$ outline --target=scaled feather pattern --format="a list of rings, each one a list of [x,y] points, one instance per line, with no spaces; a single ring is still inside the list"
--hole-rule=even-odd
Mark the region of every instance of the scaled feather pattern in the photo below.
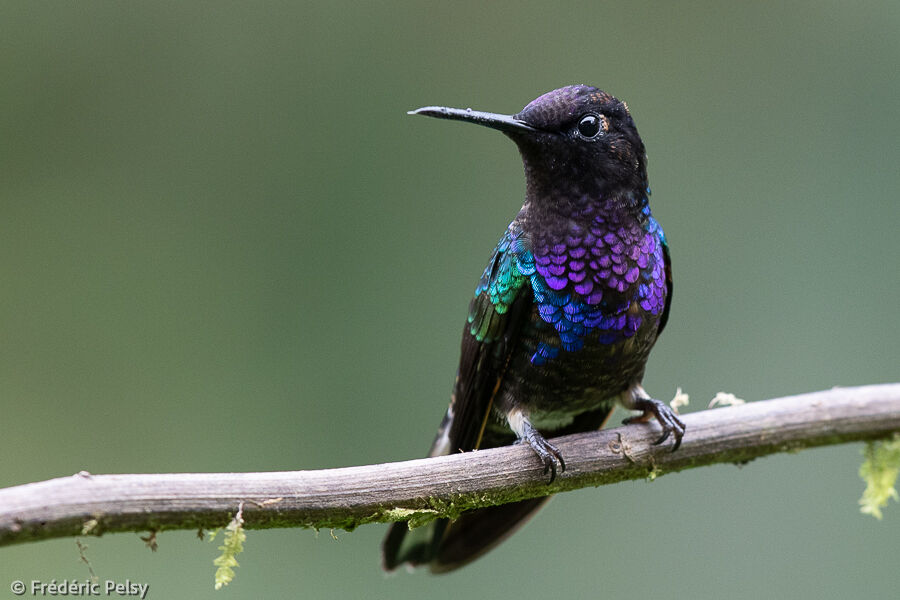
[[[612,223],[609,216],[595,215],[589,229],[570,222],[568,232],[561,241],[529,240],[515,221],[508,229],[499,243],[475,291],[476,300],[485,293],[491,302],[473,302],[469,317],[470,331],[479,341],[492,342],[498,333],[500,321],[497,316],[505,314],[519,293],[530,291],[524,286],[527,281],[541,320],[555,328],[555,338],[540,342],[531,359],[532,364],[540,365],[557,357],[560,351],[575,352],[582,348],[588,336],[596,335],[601,344],[610,344],[635,335],[642,322],[644,312],[657,317],[665,308],[666,286],[663,251],[666,243],[664,233],[647,206],[643,211],[644,219],[626,224]],[[624,298],[634,298],[640,310],[635,307]]]

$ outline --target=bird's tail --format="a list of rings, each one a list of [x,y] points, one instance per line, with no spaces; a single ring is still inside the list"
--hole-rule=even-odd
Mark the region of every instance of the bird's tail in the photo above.
[[[405,562],[414,567],[427,565],[433,573],[445,573],[461,567],[478,558],[506,539],[528,521],[550,497],[542,497],[468,511],[455,520],[439,519],[410,531],[406,522],[399,522],[392,525],[383,543],[383,568],[391,572]],[[612,413],[613,405],[579,415],[567,426],[555,431],[553,435],[562,435],[601,428]],[[446,434],[453,418],[452,406],[442,422],[429,456],[448,454],[453,445]],[[512,440],[492,439],[487,447],[502,445]]]
[[[404,521],[392,524],[384,540],[382,548],[383,568],[387,571],[392,571],[402,564],[407,563],[414,568],[430,562],[436,553],[436,548],[449,521],[445,519],[438,519],[415,529],[409,529],[408,523]]]
[[[550,498],[544,497],[468,511],[455,520],[439,519],[411,531],[405,521],[392,524],[383,544],[383,568],[390,572],[405,562],[414,567],[427,565],[432,573],[445,573],[461,567],[476,559],[497,545],[521,527]]]

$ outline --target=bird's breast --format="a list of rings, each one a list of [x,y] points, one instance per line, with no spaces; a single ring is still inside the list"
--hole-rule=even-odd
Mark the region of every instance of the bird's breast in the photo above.
[[[567,223],[565,231],[549,231],[532,237],[534,269],[530,276],[536,314],[534,319],[536,328],[542,330],[541,340],[536,347],[531,362],[537,366],[556,359],[563,353],[579,353],[589,341],[595,346],[629,346],[627,341],[642,332],[646,335],[655,330],[664,308],[667,291],[661,233],[654,219],[607,222],[607,218],[598,215],[587,225],[571,222]]]

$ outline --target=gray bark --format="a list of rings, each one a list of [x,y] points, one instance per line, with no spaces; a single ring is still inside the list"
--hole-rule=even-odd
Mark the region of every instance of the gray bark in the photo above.
[[[106,532],[212,528],[226,525],[243,501],[244,528],[301,527],[352,529],[360,524],[411,519],[414,524],[438,517],[453,517],[465,510],[586,487],[651,476],[717,463],[741,463],[772,453],[886,437],[900,430],[900,383],[830,390],[691,413],[682,417],[688,428],[680,450],[672,454],[669,443],[652,446],[660,431],[655,422],[567,436],[552,440],[565,458],[567,469],[549,486],[536,455],[526,446],[514,446],[404,462],[311,471],[273,472],[92,475],[85,473],[0,490],[0,545],[75,535],[99,535]]]

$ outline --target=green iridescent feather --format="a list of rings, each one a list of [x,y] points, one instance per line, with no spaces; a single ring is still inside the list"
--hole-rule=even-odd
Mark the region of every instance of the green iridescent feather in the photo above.
[[[507,231],[496,248],[475,291],[475,296],[471,302],[468,319],[471,334],[480,342],[491,343],[503,330],[504,316],[519,295],[525,283],[534,272],[534,263],[532,255],[514,235],[518,235],[519,231]]]

